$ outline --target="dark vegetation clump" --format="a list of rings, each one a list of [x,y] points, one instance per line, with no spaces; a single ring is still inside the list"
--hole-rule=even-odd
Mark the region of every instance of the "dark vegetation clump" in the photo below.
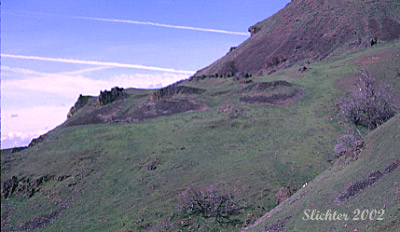
[[[341,109],[347,118],[356,124],[366,127],[369,129],[373,129],[382,124],[395,115],[395,108],[397,104],[397,100],[390,85],[384,84],[379,85],[374,78],[364,71],[363,76],[359,78],[356,89],[351,92],[351,96],[340,100]]]
[[[226,194],[222,194],[215,186],[212,185],[203,190],[196,189],[192,186],[189,187],[183,192],[179,195],[179,206],[181,213],[185,214],[194,215],[199,215],[205,218],[214,218],[218,222],[223,222],[224,219],[230,222],[229,216],[238,214],[241,208],[238,202],[234,198],[234,194],[230,193]]]
[[[289,229],[291,228],[289,228],[284,226],[286,222],[290,220],[292,216],[290,216],[283,219],[284,220],[279,220],[279,221],[271,225],[264,227],[264,229],[259,232],[278,232],[285,231]]]
[[[297,91],[293,91],[289,93],[282,93],[274,94],[270,96],[261,96],[263,95],[257,96],[244,96],[239,98],[240,102],[246,103],[257,104],[269,103],[270,104],[285,104],[285,102],[294,98],[295,98],[298,93]]]
[[[104,90],[106,91],[101,91],[99,96],[97,100],[98,104],[98,105],[103,106],[111,103],[115,101],[116,100],[123,98],[126,95],[123,88],[115,87],[110,91]]]

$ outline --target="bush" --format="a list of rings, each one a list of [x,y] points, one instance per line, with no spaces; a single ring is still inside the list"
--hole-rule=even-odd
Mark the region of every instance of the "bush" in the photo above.
[[[343,135],[337,139],[337,143],[334,147],[333,150],[335,154],[336,157],[339,157],[345,153],[350,153],[354,152],[363,144],[362,139],[360,140],[355,137],[356,136],[350,135]]]
[[[366,127],[369,129],[374,129],[395,115],[395,106],[397,101],[390,85],[386,84],[378,85],[375,79],[369,75],[365,70],[363,76],[359,78],[357,85],[357,89],[351,92],[351,96],[340,101],[342,111],[348,119],[352,121],[357,125],[361,125]]]
[[[179,195],[179,205],[181,212],[189,214],[196,214],[200,215],[205,218],[213,218],[219,222],[223,219],[228,219],[232,215],[239,213],[240,207],[234,199],[234,195],[230,193],[225,195],[222,194],[215,186],[211,185],[204,190],[199,190],[191,186]]]

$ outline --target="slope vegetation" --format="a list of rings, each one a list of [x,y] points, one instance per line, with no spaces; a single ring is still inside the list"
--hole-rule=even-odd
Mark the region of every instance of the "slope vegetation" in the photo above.
[[[338,162],[332,167],[318,176],[304,188],[300,190],[293,196],[268,213],[244,231],[374,231],[397,231],[400,227],[400,213],[399,209],[400,201],[400,117],[399,114],[385,124],[369,134],[365,142],[365,148],[360,154],[358,160],[348,165]],[[337,217],[322,215],[329,211],[333,213],[349,215],[347,221],[344,216],[340,221]],[[312,210],[317,210],[312,218]]]
[[[39,229],[43,231],[120,231],[161,230],[234,231],[254,222],[284,199],[278,195],[285,188],[290,196],[305,184],[329,168],[334,157],[332,150],[337,138],[347,130],[347,124],[336,110],[336,100],[352,86],[360,68],[366,68],[381,81],[391,83],[400,94],[398,82],[399,43],[384,43],[372,48],[352,51],[332,58],[328,61],[310,65],[306,72],[300,73],[297,67],[281,70],[271,75],[250,77],[244,82],[226,78],[211,78],[184,81],[167,90],[114,89],[125,93],[106,94],[102,97],[89,97],[77,104],[65,123],[38,140],[27,149],[13,153],[6,151],[1,158],[2,207],[1,212],[2,231],[18,231]],[[233,193],[241,206],[240,212],[224,223],[196,215],[181,215],[177,208],[180,194],[190,186],[205,190],[210,184],[224,192]],[[381,136],[380,159],[378,163],[369,163],[369,170],[360,170],[358,177],[342,183],[342,189],[333,197],[338,198],[353,181],[361,180],[370,174],[379,170],[383,175],[372,186],[376,186],[397,175],[398,169],[386,175],[385,169],[393,160],[397,134],[390,134],[386,141],[383,131],[395,130],[396,118],[391,124],[372,135]],[[179,101],[187,101],[202,107],[173,113],[162,108],[167,101],[180,108]],[[264,102],[242,100],[256,96],[272,100]],[[149,117],[135,119],[135,111]],[[289,214],[293,219],[289,220],[287,226],[293,225],[295,215]],[[376,197],[384,199],[385,195],[376,192]],[[282,101],[271,101],[285,95]],[[356,194],[346,202],[359,198]],[[386,204],[391,207],[394,202],[390,201]],[[96,120],[86,120],[89,116]]]

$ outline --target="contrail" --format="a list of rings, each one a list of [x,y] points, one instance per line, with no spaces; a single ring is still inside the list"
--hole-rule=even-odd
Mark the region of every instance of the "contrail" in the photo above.
[[[197,31],[210,32],[228,34],[247,36],[248,36],[248,33],[240,32],[236,32],[223,30],[204,28],[186,26],[182,26],[165,24],[150,22],[146,22],[130,20],[114,19],[101,18],[87,17],[71,16],[71,18],[80,19],[109,22],[124,23],[130,24],[145,25],[147,25],[161,27],[178,29],[191,30]]]
[[[1,13],[6,14],[18,16],[24,16],[20,13],[25,14],[23,13],[31,14],[31,16],[46,16],[57,17],[77,19],[108,22],[121,23],[141,25],[146,25],[160,27],[179,29],[188,30],[208,32],[227,34],[244,36],[248,36],[250,34],[243,32],[239,32],[223,30],[206,28],[195,27],[187,26],[183,26],[166,24],[151,22],[147,22],[131,20],[116,19],[102,18],[93,17],[71,16],[64,16],[52,14],[48,14],[35,12],[26,12],[22,11],[18,12],[7,12],[8,11]]]
[[[91,61],[83,60],[70,59],[58,58],[50,58],[46,57],[30,56],[17,55],[7,54],[1,54],[1,57],[15,58],[20,59],[38,60],[42,61],[59,62],[63,63],[80,64],[92,65],[101,66],[117,67],[126,68],[141,69],[146,70],[159,71],[175,73],[187,74],[192,75],[195,71],[178,70],[167,68],[156,67],[150,66],[146,66],[134,64],[128,64],[112,62]]]

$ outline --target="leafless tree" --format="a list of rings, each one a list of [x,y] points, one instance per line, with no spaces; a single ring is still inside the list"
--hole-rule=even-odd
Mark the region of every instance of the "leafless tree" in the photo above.
[[[361,125],[366,127],[369,129],[374,129],[395,115],[395,108],[397,104],[397,100],[391,86],[387,84],[378,84],[375,78],[371,77],[367,71],[363,70],[362,74],[359,78],[357,84],[357,88],[351,92],[351,97],[341,99],[341,108],[346,117],[352,121],[357,125]]]

